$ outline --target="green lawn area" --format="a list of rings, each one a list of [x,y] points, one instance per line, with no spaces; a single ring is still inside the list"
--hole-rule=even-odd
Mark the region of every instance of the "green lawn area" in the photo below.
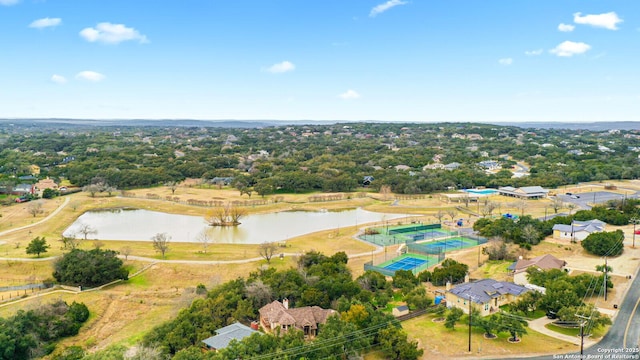
[[[507,333],[500,333],[496,339],[485,339],[482,330],[478,328],[472,328],[472,338],[471,342],[472,354],[468,353],[468,332],[464,322],[467,318],[466,316],[458,322],[453,330],[446,329],[443,322],[435,322],[431,321],[439,315],[429,314],[402,322],[402,326],[409,335],[409,338],[419,342],[419,346],[425,350],[424,358],[444,358],[466,356],[489,356],[498,355],[502,357],[509,356],[515,357],[520,354],[545,353],[562,353],[576,350],[575,345],[544,335],[527,328],[527,332],[519,343],[511,343],[506,340],[511,336]]]
[[[548,329],[565,335],[574,336],[579,336],[580,332],[580,328],[578,327],[574,328],[566,327],[559,326],[551,323],[544,326]],[[608,330],[608,326],[603,326],[605,327],[600,327],[596,329],[593,329],[591,336],[593,338],[599,338],[603,336]]]
[[[525,317],[530,320],[534,320],[546,316],[546,312],[543,310],[538,309],[534,311],[525,313],[521,315]],[[500,309],[506,312],[511,313],[511,308],[509,304],[500,307]]]

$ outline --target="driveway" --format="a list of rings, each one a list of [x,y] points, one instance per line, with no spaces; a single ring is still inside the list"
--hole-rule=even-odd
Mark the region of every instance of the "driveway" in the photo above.
[[[543,317],[538,319],[529,321],[529,328],[536,331],[551,337],[555,338],[572,343],[579,346],[580,344],[580,340],[579,336],[571,336],[559,333],[555,331],[549,329],[544,326],[551,323],[554,321],[554,320]],[[590,338],[584,337],[584,347],[586,348],[595,344],[596,342]]]

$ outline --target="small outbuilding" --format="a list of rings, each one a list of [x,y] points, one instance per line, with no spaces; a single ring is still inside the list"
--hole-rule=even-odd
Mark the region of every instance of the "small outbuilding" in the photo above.
[[[404,305],[400,305],[402,306],[398,306],[392,309],[392,315],[395,317],[397,317],[409,314],[409,310],[408,306]]]

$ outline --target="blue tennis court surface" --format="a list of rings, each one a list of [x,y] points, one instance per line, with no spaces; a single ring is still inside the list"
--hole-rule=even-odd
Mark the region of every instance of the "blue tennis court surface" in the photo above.
[[[449,236],[451,234],[450,233],[442,231],[429,231],[425,232],[411,235],[409,235],[414,241],[417,240],[421,240],[439,237]]]
[[[469,246],[468,244],[463,241],[459,240],[443,240],[441,241],[437,241],[432,243],[424,244],[422,245],[424,246],[431,249],[444,248],[460,248]]]
[[[392,263],[384,267],[386,269],[395,271],[396,270],[411,270],[422,265],[427,262],[426,260],[410,257],[406,257],[398,261]]]

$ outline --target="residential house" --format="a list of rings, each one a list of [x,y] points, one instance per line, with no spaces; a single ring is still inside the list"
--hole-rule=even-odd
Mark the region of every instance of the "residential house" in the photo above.
[[[208,338],[202,341],[206,347],[211,350],[219,350],[227,347],[232,340],[236,340],[239,341],[254,334],[259,332],[238,322],[232,324],[222,328],[215,331],[216,335]]]
[[[542,271],[546,270],[555,269],[563,270],[566,265],[566,261],[558,259],[552,255],[546,254],[530,259],[520,259],[508,267],[508,270],[513,274],[513,283],[524,286],[529,284],[527,276],[527,269],[533,267]]]
[[[460,284],[446,291],[446,301],[447,307],[457,307],[469,314],[469,307],[473,307],[474,309],[478,310],[481,316],[486,316],[499,311],[500,306],[508,304],[517,300],[521,295],[530,290],[523,286],[508,282],[498,281],[491,279],[484,279],[473,282]]]
[[[536,199],[545,198],[549,191],[545,189],[540,186],[532,186],[516,188],[509,186],[505,187],[499,187],[498,190],[499,194],[505,196],[516,197],[522,199]]]
[[[460,163],[456,162],[451,163],[447,164],[444,167],[445,170],[449,170],[450,171],[458,169],[460,167]]]
[[[54,190],[58,188],[58,186],[55,182],[55,181],[49,178],[48,178],[38,181],[35,185],[36,191],[41,192],[45,190],[46,189],[52,189]]]
[[[17,195],[24,195],[29,194],[34,195],[35,193],[35,186],[31,184],[20,184],[13,187],[13,188],[11,192],[12,194]]]
[[[496,170],[501,169],[501,166],[497,161],[493,160],[485,160],[487,161],[482,161],[476,164],[479,166],[483,169],[486,170]]]
[[[372,176],[364,176],[363,181],[363,186],[369,186],[374,181],[374,177]]]
[[[284,298],[283,302],[275,301],[266,305],[259,309],[260,319],[260,324],[265,332],[275,332],[277,328],[281,332],[285,332],[292,328],[295,328],[303,331],[305,336],[314,337],[317,335],[318,325],[326,323],[328,316],[337,315],[337,311],[330,309],[323,309],[317,306],[294,308],[290,309],[288,300]]]
[[[584,221],[573,220],[571,225],[557,224],[553,226],[553,238],[556,239],[583,241],[589,234],[596,232],[601,232],[605,231],[606,223],[596,219],[592,220]]]

